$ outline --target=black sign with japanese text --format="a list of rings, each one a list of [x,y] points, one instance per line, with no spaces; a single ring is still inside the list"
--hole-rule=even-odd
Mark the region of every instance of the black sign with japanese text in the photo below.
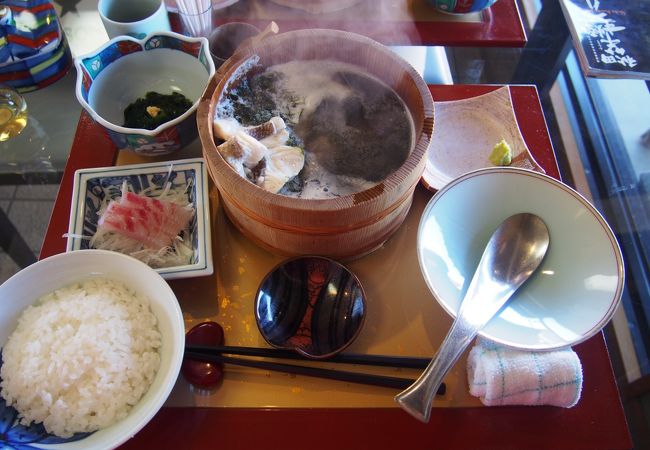
[[[563,9],[577,47],[579,42],[580,48],[576,48],[584,71],[588,75],[595,76],[650,79],[650,0],[561,0]]]

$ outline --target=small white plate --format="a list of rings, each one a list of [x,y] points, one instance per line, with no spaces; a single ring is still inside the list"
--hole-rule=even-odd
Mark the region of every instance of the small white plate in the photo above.
[[[477,169],[495,166],[489,160],[489,156],[495,144],[504,138],[511,147],[513,152],[512,166],[535,170],[544,173],[544,171],[531,155],[521,134],[513,108],[509,88],[505,86],[485,94],[463,100],[435,102],[435,127],[427,157],[427,161],[422,178],[423,183],[428,190],[436,191],[458,176]]]
[[[192,260],[189,264],[155,269],[165,279],[183,278],[209,275],[213,273],[213,263],[211,249],[211,233],[209,209],[207,168],[202,157],[182,160],[77,170],[75,174],[68,232],[67,251],[89,249],[89,241],[79,236],[92,236],[95,232],[99,216],[98,212],[106,196],[112,199],[120,197],[122,183],[126,180],[130,191],[137,193],[147,188],[163,192],[165,181],[171,181],[175,186],[192,185],[188,192],[188,200],[194,204],[195,216],[191,219],[189,236],[185,237],[186,242],[191,242],[194,250]]]
[[[620,301],[624,282],[624,268],[619,245],[608,224],[593,206],[576,191],[546,175],[519,168],[487,168],[468,173],[449,183],[432,198],[423,213],[419,227],[417,249],[420,266],[428,287],[443,308],[454,318],[472,278],[486,244],[497,226],[509,216],[523,212],[536,213],[546,223],[550,233],[550,246],[541,266],[515,294],[506,308],[485,327],[479,334],[489,339],[512,347],[535,350],[555,349],[570,346],[587,339],[599,331],[611,318]]]

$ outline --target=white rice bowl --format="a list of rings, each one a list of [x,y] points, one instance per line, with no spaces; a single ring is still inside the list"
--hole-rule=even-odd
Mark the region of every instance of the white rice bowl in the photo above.
[[[42,420],[50,433],[69,434],[67,427],[101,427],[97,431],[80,440],[43,446],[49,448],[82,449],[114,448],[130,438],[150,420],[164,403],[175,383],[181,366],[184,348],[184,325],[181,311],[173,292],[159,274],[143,263],[119,253],[97,250],[85,250],[50,257],[24,269],[0,286],[0,343],[5,359],[15,360],[24,365],[22,369],[3,366],[3,397],[17,394],[15,408],[26,407],[32,416],[26,419]],[[57,326],[57,336],[44,324],[30,331],[21,330],[8,341],[18,325],[18,318],[26,311],[25,326],[29,324],[36,309],[30,306],[47,294],[62,288],[71,294],[80,284],[84,284],[87,295],[49,301],[43,305],[49,309],[48,316],[40,319],[60,324],[60,320],[70,321],[69,326]],[[94,294],[105,289],[107,279],[119,282],[112,288],[114,300],[101,304]],[[56,345],[73,330],[79,341],[64,346]],[[76,377],[84,389],[67,389],[66,384]],[[53,405],[47,397],[52,392],[56,393],[63,401]],[[82,310],[70,311],[83,303],[102,311]],[[120,289],[120,284],[140,298],[138,306],[129,293]],[[88,326],[78,326],[77,320],[88,321]],[[25,367],[29,367],[30,379],[24,377]],[[36,388],[47,384],[47,391]],[[101,381],[116,381],[116,386]]]
[[[75,433],[91,432],[109,426],[126,417],[129,411],[148,390],[160,364],[159,350],[161,341],[156,318],[150,311],[148,298],[131,291],[119,281],[100,278],[93,278],[61,288],[39,299],[37,305],[30,305],[22,313],[17,326],[2,350],[3,365],[0,371],[0,395],[20,413],[22,425],[41,421],[47,431],[60,437],[70,437]]]

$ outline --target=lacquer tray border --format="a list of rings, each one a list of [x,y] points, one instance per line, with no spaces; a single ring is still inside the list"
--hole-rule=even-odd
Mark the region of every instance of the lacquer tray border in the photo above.
[[[302,17],[292,20],[286,19],[276,20],[281,32],[307,28],[330,28],[354,32],[368,36],[386,45],[434,45],[457,46],[498,47],[522,47],[528,42],[516,0],[498,0],[487,12],[481,13],[481,22],[437,21],[386,21],[393,29],[393,33],[385,33],[377,26],[377,21],[359,19],[353,16],[344,20],[328,19],[326,15],[314,15],[314,20],[306,20]],[[242,2],[220,11],[217,21],[221,23],[236,21],[246,21],[263,29],[267,24],[264,20],[249,19],[241,15]]]
[[[423,425],[398,408],[339,408],[280,409],[164,407],[143,430],[125,444],[124,448],[258,448],[385,448],[523,448],[620,449],[633,447],[630,438],[603,335],[599,334],[575,347],[583,363],[585,375],[582,398],[576,407],[569,409],[545,407],[439,408],[433,410],[430,423]],[[74,172],[79,168],[100,167],[114,164],[118,152],[108,138],[86,113],[82,112],[41,252],[41,258],[65,251],[65,239],[61,237],[67,230]],[[522,134],[532,154],[549,175],[559,179],[559,172],[536,89],[531,86],[511,86],[512,99]],[[453,85],[429,87],[434,99],[442,101],[455,100],[483,94],[501,86]]]

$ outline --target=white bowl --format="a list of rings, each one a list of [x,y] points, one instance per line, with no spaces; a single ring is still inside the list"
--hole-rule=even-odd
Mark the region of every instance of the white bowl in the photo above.
[[[606,221],[586,199],[569,187],[548,176],[524,169],[508,168],[487,168],[468,173],[449,183],[432,198],[423,213],[418,232],[418,256],[421,269],[429,288],[440,304],[451,316],[455,316],[489,238],[498,225],[509,216],[522,212],[535,213],[547,224],[550,234],[550,247],[540,268],[515,294],[506,308],[478,334],[499,343],[522,349],[541,350],[567,347],[587,339],[599,331],[611,318],[620,301],[624,282],[624,268],[618,243]]]
[[[184,237],[185,242],[189,243],[193,249],[193,255],[188,264],[154,269],[166,279],[184,278],[209,275],[213,273],[213,262],[211,248],[211,233],[208,191],[208,179],[206,166],[202,157],[182,160],[88,169],[80,169],[75,172],[66,250],[71,251],[90,249],[89,240],[80,236],[91,236],[95,233],[99,216],[98,212],[105,201],[120,197],[122,183],[126,180],[129,191],[138,193],[147,188],[153,196],[164,190],[166,184],[169,180],[176,188],[186,189],[189,201],[194,204],[195,213],[189,224],[189,235]]]
[[[181,310],[173,292],[161,276],[142,262],[118,253],[98,250],[89,250],[77,252],[59,254],[42,260],[20,271],[0,286],[0,346],[4,346],[15,327],[17,319],[24,309],[42,296],[56,289],[93,277],[103,277],[119,280],[135,291],[148,297],[152,311],[158,319],[158,328],[162,336],[161,362],[151,387],[125,418],[109,427],[97,431],[78,441],[57,443],[54,447],[46,444],[46,448],[79,449],[106,449],[116,447],[130,438],[146,425],[162,406],[172,389],[179,374],[184,352],[184,323]],[[47,436],[36,436],[34,444],[44,444]],[[9,416],[0,411],[0,417],[4,421]],[[2,438],[8,438],[8,432]]]

